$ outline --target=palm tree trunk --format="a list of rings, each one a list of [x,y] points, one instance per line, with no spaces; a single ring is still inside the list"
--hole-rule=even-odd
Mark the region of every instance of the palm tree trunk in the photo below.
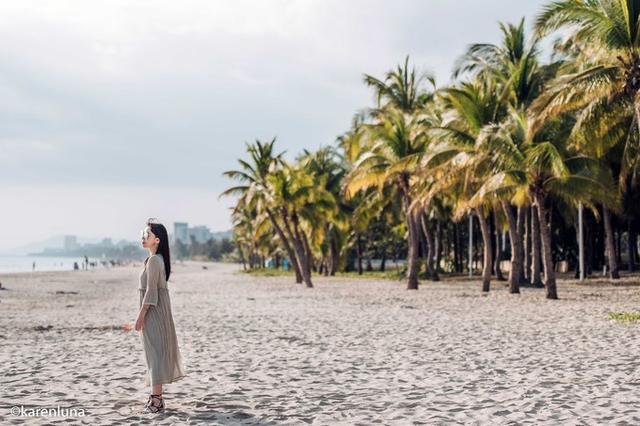
[[[249,252],[249,269],[252,270],[256,268],[254,268],[255,260],[255,255],[252,249],[250,247]]]
[[[240,255],[242,264],[243,266],[243,270],[247,271],[247,262],[243,251],[239,243],[238,246],[238,251]]]
[[[372,261],[370,256],[367,256],[366,263],[366,270],[369,272],[373,271]]]
[[[613,229],[616,243],[616,256],[618,268],[622,265],[622,234],[618,228],[617,232],[616,233],[616,228],[614,225]]]
[[[435,249],[435,245],[433,233],[429,228],[427,219],[425,214],[421,211],[420,217],[421,225],[427,244],[427,270],[430,280],[435,281],[439,281],[439,276],[437,271],[434,265]]]
[[[335,236],[332,236],[330,240],[330,270],[329,274],[334,277],[336,272],[337,272],[339,260],[338,257],[337,243],[336,242]]]
[[[541,276],[541,252],[540,229],[538,213],[536,205],[531,205],[531,238],[532,244],[531,267],[531,273],[530,277],[532,286],[539,288],[543,287]]]
[[[585,245],[585,277],[592,275],[595,260],[594,251],[594,247],[595,243],[594,240],[596,236],[593,231],[594,223],[593,225],[592,214],[588,210],[584,210],[584,234],[586,238]]]
[[[453,224],[453,242],[454,258],[454,262],[455,272],[462,273],[462,262],[460,234],[458,225],[455,221]]]
[[[522,263],[521,264],[522,240],[519,235],[517,220],[513,212],[512,207],[507,201],[502,201],[502,206],[506,216],[509,228],[509,234],[511,246],[511,266],[509,276],[509,281],[510,293],[514,294],[519,293],[520,282]]]
[[[605,232],[606,248],[606,255],[609,268],[609,273],[610,279],[618,279],[620,278],[616,256],[615,247],[614,236],[611,221],[611,217],[609,209],[603,205],[603,216]]]
[[[418,290],[418,269],[419,241],[417,232],[416,219],[415,215],[409,208],[410,203],[407,198],[406,207],[406,218],[409,237],[408,246],[408,263],[407,274],[408,284],[407,289],[414,290]]]
[[[505,279],[503,273],[501,269],[501,264],[503,251],[501,233],[499,229],[498,216],[495,207],[493,217],[495,235],[496,247],[495,254],[494,268],[496,275],[496,279],[499,281],[504,281]]]
[[[386,246],[387,245],[383,244],[381,250],[381,261],[379,269],[380,272],[384,272],[386,268],[386,261],[387,253]]]
[[[575,223],[574,228],[576,235],[576,241],[578,249],[578,253],[574,277],[574,279],[582,280],[580,279],[587,276],[584,273],[584,243],[583,236],[584,238],[583,225],[583,208],[581,203],[577,210],[577,219]]]
[[[527,275],[525,271],[525,237],[526,213],[528,209],[524,206],[520,206],[517,210],[517,225],[520,250],[519,254],[520,264],[520,277],[519,281],[522,285],[527,283]]]
[[[435,256],[434,258],[436,275],[440,269],[440,265],[443,246],[443,239],[442,224],[440,219],[437,219],[436,226],[435,252]]]
[[[492,246],[491,239],[492,239],[487,220],[479,208],[474,210],[478,218],[481,230],[483,241],[483,255],[484,253],[483,262],[482,285],[482,292],[490,292],[490,286],[492,267]]]
[[[532,244],[531,231],[531,208],[526,208],[525,217],[525,225],[523,237],[523,268],[525,277],[525,281],[529,284],[533,283],[532,282],[531,275],[531,248]]]
[[[636,236],[633,229],[632,221],[629,218],[627,226],[627,240],[628,264],[628,271],[632,273],[635,269],[635,263],[636,259],[635,258]]]
[[[302,230],[298,221],[298,217],[296,214],[293,224],[293,229],[296,233],[302,242],[302,246],[304,249],[304,256],[306,260],[307,269],[308,269],[307,273],[311,276],[311,272],[312,268],[315,268],[313,257],[313,253],[311,253],[311,248],[309,245],[309,241],[307,238],[307,233]]]
[[[546,298],[551,299],[558,299],[556,286],[555,273],[551,250],[551,231],[547,221],[547,210],[545,204],[545,195],[539,192],[535,192],[535,199],[537,208],[541,234],[542,256],[545,275]]]
[[[358,274],[361,275],[363,274],[362,253],[362,240],[361,235],[359,232],[357,235],[356,249],[357,257],[357,266]]]
[[[404,174],[398,178],[399,189],[402,199],[408,233],[407,280],[408,280],[407,289],[414,290],[418,290],[419,250],[420,243],[417,220],[417,215],[422,215],[421,211],[415,212],[411,207],[412,202],[409,193],[409,174]]]
[[[295,252],[303,277],[303,281],[307,287],[311,288],[313,285],[311,281],[310,270],[308,263],[309,259],[307,259],[302,241],[298,232],[294,233],[289,222],[287,213],[283,211],[283,221],[285,225],[285,229],[287,232],[294,245]],[[297,221],[297,217],[294,212],[292,216],[292,221],[294,224],[294,229],[297,229],[296,223]]]
[[[302,283],[303,281],[301,270],[295,254],[290,244],[281,227],[278,223],[273,213],[270,208],[266,208],[267,213],[270,220],[286,251],[290,261],[293,265],[296,277],[296,283]]]

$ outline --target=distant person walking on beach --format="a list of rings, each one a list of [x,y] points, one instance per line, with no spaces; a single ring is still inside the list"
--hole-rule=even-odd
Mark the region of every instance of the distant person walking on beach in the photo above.
[[[145,384],[151,386],[151,394],[143,410],[147,413],[156,413],[164,410],[165,405],[162,396],[162,384],[174,382],[185,376],[185,371],[180,353],[172,315],[169,291],[167,284],[171,271],[168,234],[166,228],[155,219],[149,219],[142,233],[142,244],[144,248],[148,249],[150,256],[145,260],[144,267],[140,275],[140,310],[135,325],[135,330],[140,331],[144,350],[147,370],[145,374]]]

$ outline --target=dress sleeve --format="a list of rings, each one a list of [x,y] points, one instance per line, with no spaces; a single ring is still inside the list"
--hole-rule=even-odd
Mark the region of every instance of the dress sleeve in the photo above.
[[[161,270],[164,266],[160,260],[156,257],[152,255],[147,262],[147,277],[146,290],[144,298],[142,304],[146,304],[156,306],[158,299],[158,282],[160,279]]]

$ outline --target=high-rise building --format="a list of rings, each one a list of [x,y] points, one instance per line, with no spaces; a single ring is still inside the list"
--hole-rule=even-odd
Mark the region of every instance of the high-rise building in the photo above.
[[[208,227],[204,226],[196,226],[189,229],[189,237],[193,236],[195,240],[199,243],[204,243],[209,240],[212,236],[210,231]]]
[[[174,242],[180,241],[185,244],[189,244],[190,242],[189,236],[188,223],[182,222],[174,222],[174,233],[173,238]]]
[[[213,235],[208,227],[204,226],[199,226],[189,227],[187,222],[174,222],[174,233],[172,237],[173,242],[180,241],[184,244],[188,245],[191,244],[191,238],[193,237],[197,243],[204,243],[213,238]]]

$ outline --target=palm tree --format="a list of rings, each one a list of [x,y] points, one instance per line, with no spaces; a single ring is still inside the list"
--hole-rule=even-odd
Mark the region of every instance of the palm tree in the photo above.
[[[454,73],[455,77],[467,74],[490,81],[498,88],[500,102],[496,105],[496,109],[509,107],[518,111],[525,111],[541,92],[546,78],[555,67],[541,67],[538,59],[539,51],[537,38],[527,40],[524,17],[518,25],[499,23],[503,38],[501,44],[473,44],[457,62]],[[525,279],[523,237],[526,206],[522,205],[518,207],[517,216],[507,200],[502,200],[501,205],[507,219],[512,252],[509,279],[511,293],[518,293],[521,282]],[[492,118],[494,124],[503,119],[497,111]]]
[[[416,210],[412,209],[411,188],[413,184],[413,178],[420,159],[426,148],[428,141],[418,118],[406,115],[396,109],[389,109],[377,117],[379,121],[374,124],[365,125],[369,149],[361,153],[353,168],[347,176],[344,191],[345,198],[349,199],[361,191],[376,187],[380,189],[387,185],[393,185],[398,191],[402,199],[408,234],[409,247],[407,277],[408,281],[408,289],[418,289],[418,268],[419,232]]]
[[[438,142],[432,145],[428,153],[424,157],[421,170],[426,171],[428,175],[421,176],[420,199],[425,200],[442,193],[455,194],[455,218],[459,218],[464,214],[474,214],[478,217],[483,241],[483,291],[489,292],[492,268],[492,240],[487,219],[487,212],[492,210],[496,200],[494,196],[482,198],[475,197],[473,206],[469,202],[491,170],[486,167],[493,153],[482,151],[483,146],[477,143],[484,127],[496,122],[503,110],[499,98],[498,86],[490,79],[479,77],[473,81],[442,89],[438,97],[442,113],[433,115],[427,120],[429,131]]]
[[[501,100],[515,108],[521,110],[529,105],[540,93],[543,88],[545,78],[548,68],[540,66],[538,58],[539,54],[538,39],[527,40],[524,17],[518,25],[498,23],[502,34],[502,43],[497,45],[484,43],[474,44],[469,47],[466,53],[459,58],[454,69],[454,77],[458,78],[466,74],[492,80],[501,87]]]
[[[423,85],[427,81],[435,88],[435,78],[429,72],[418,73],[415,68],[409,69],[409,55],[404,60],[404,65],[398,65],[397,68],[386,73],[384,81],[379,79],[365,73],[364,80],[365,84],[373,88],[375,92],[377,101],[378,107],[390,106],[399,110],[407,114],[411,114],[418,110],[422,109],[433,97],[433,92],[424,90]]]
[[[405,234],[407,229],[399,230],[402,226],[402,201],[397,190],[394,186],[383,187],[381,191],[374,187],[359,192],[348,198],[341,196],[340,210],[350,216],[347,233],[347,237],[356,247],[358,272],[362,274],[362,239],[372,227],[381,226],[390,231],[385,235],[376,235],[374,239],[380,244],[378,248],[382,257],[380,268],[384,271],[385,265],[386,247],[395,245],[397,237]],[[358,160],[370,147],[371,140],[362,120],[362,115],[357,115],[351,129],[336,139],[344,162],[345,176],[351,173],[354,165]]]
[[[498,172],[485,182],[478,192],[480,194],[497,193],[508,194],[517,202],[530,197],[536,207],[540,226],[542,249],[542,261],[545,273],[546,298],[558,299],[554,268],[551,252],[551,231],[548,219],[549,212],[548,201],[552,196],[557,197],[577,209],[579,203],[595,210],[595,202],[602,202],[609,206],[616,206],[617,201],[611,177],[606,168],[602,168],[600,162],[581,153],[573,151],[568,143],[571,122],[565,117],[558,118],[534,133],[529,116],[514,111],[509,119],[500,124],[487,128],[484,143],[488,144],[493,152],[495,161],[502,164],[497,167]]]
[[[327,198],[333,206],[331,214],[322,214],[314,224],[312,236],[314,236],[318,247],[322,254],[321,265],[327,275],[335,275],[338,267],[340,251],[348,233],[349,219],[351,208],[342,199],[341,194],[343,181],[346,174],[346,164],[334,147],[325,147],[313,152],[305,150],[298,159],[300,166],[312,176],[315,183],[315,187],[323,189],[326,193]],[[324,208],[328,207],[325,203]]]
[[[396,186],[388,185],[379,190],[374,188],[358,193],[358,201],[352,212],[350,227],[352,231],[351,239],[356,242],[358,265],[358,272],[362,274],[362,247],[358,245],[364,236],[369,244],[376,247],[381,257],[380,269],[384,271],[387,248],[393,245],[398,237],[402,239],[407,231],[403,221],[402,200]]]
[[[238,248],[243,264],[248,263],[249,269],[253,269],[257,259],[260,257],[260,252],[265,251],[271,251],[266,247],[270,245],[270,238],[269,225],[265,216],[258,213],[255,206],[247,205],[240,201],[232,211],[232,218],[234,234],[234,239]]]
[[[250,157],[250,163],[239,158],[240,170],[232,170],[224,172],[224,176],[240,181],[240,185],[231,187],[224,191],[220,196],[238,195],[242,198],[244,203],[256,205],[258,209],[264,209],[273,227],[280,239],[286,251],[295,272],[297,283],[302,283],[303,277],[301,269],[289,240],[285,234],[271,205],[266,202],[267,179],[269,175],[277,167],[282,164],[284,152],[278,154],[274,154],[274,145],[276,140],[275,138],[268,142],[263,142],[256,140],[254,144],[246,143],[246,149]]]
[[[355,136],[368,139],[364,143],[366,150],[360,154],[348,176],[344,194],[348,200],[359,192],[375,186],[381,188],[392,181],[401,195],[406,222],[409,246],[407,276],[409,289],[418,289],[418,262],[420,234],[419,217],[420,213],[411,209],[411,176],[426,145],[426,138],[419,121],[418,115],[433,98],[434,91],[425,89],[424,84],[428,82],[435,88],[435,79],[428,73],[418,73],[415,68],[409,68],[409,56],[406,56],[404,64],[386,73],[384,80],[365,74],[364,79],[365,84],[373,88],[377,99],[377,108],[371,110],[369,114],[374,120],[372,124],[361,124]]]
[[[309,240],[310,233],[314,232],[314,224],[322,220],[332,220],[335,207],[331,195],[323,188],[316,185],[312,176],[299,164],[292,166],[284,163],[284,166],[273,171],[267,178],[267,202],[275,207],[277,213],[284,223],[284,231],[292,243],[297,261],[300,267],[304,282],[307,287],[313,287],[311,276],[313,257],[312,247]]]
[[[497,123],[505,114],[505,107],[500,98],[501,87],[495,80],[477,76],[473,81],[460,84],[441,90],[439,97],[444,114],[431,123],[431,131],[440,142],[433,147],[430,154],[425,157],[431,167],[438,165],[445,172],[437,178],[438,182],[432,191],[450,192],[452,186],[461,185],[456,192],[457,196],[456,209],[459,213],[475,213],[478,218],[484,246],[483,261],[483,291],[489,291],[491,279],[492,261],[492,241],[487,220],[487,212],[495,210],[495,204],[500,201],[493,195],[483,199],[476,197],[473,207],[469,202],[484,180],[494,173],[490,166],[495,165],[492,160],[494,153],[490,151],[483,151],[484,146],[478,142],[485,127]],[[518,293],[518,281],[511,277],[511,293]]]
[[[615,146],[622,146],[619,182],[620,191],[625,192],[627,178],[637,170],[640,141],[639,133],[640,127],[640,1],[562,0],[548,4],[537,18],[536,30],[542,36],[559,29],[570,31],[568,42],[561,46],[566,54],[565,72],[554,81],[535,106],[540,120],[566,112],[576,112],[577,120],[572,136],[576,143],[589,144],[598,143],[600,152]],[[619,278],[614,245],[614,239],[610,211],[603,205],[604,226],[606,235],[606,249],[611,279]]]

